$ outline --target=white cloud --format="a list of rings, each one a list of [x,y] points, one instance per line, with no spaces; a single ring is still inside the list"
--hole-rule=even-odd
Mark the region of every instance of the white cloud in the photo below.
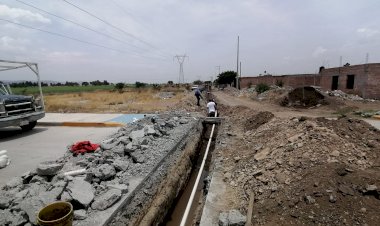
[[[322,47],[323,46],[319,46],[313,51],[312,56],[314,57],[318,57],[324,54],[324,53],[328,50]]]
[[[46,53],[46,57],[45,57],[47,61],[57,63],[57,64],[76,63],[87,62],[87,60],[86,53],[75,51],[56,51],[52,52]]]
[[[38,13],[34,13],[28,10],[26,10],[18,8],[11,8],[6,5],[0,5],[0,16],[10,19],[11,19],[19,21],[38,22],[48,24],[52,23],[50,19],[45,17]]]
[[[20,39],[14,38],[7,36],[3,36],[1,37],[0,38],[0,50],[5,51],[24,51],[25,49],[25,44],[29,43],[29,40],[24,39]]]
[[[358,30],[357,28],[357,33],[362,34],[360,35],[364,35],[364,36],[369,38],[377,35],[380,34],[380,31],[375,29],[365,28],[359,28]]]

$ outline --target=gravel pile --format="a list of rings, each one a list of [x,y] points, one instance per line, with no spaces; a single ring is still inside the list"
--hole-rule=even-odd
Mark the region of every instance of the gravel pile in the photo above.
[[[65,156],[56,161],[40,163],[36,170],[26,173],[20,177],[15,177],[0,189],[0,225],[31,225],[36,224],[36,216],[39,210],[46,205],[59,200],[71,202],[74,207],[74,218],[76,225],[80,225],[80,221],[94,215],[98,211],[103,211],[111,207],[123,197],[129,190],[129,180],[133,177],[144,178],[156,165],[179,141],[199,120],[192,117],[183,117],[182,114],[170,113],[172,114],[159,115],[145,118],[122,128],[116,133],[101,142],[100,146],[96,152],[75,156],[68,150]],[[64,174],[70,172],[68,176]]]

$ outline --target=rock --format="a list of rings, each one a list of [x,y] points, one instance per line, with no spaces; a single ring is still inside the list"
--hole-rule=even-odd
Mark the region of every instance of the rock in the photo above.
[[[129,143],[130,143],[130,141],[129,137],[125,136],[123,136],[118,139],[119,145],[120,143],[125,145]]]
[[[116,170],[121,171],[125,171],[127,170],[129,166],[129,162],[128,161],[124,161],[119,159],[116,159],[113,163],[112,165],[114,166]]]
[[[62,201],[71,202],[73,199],[68,192],[64,191],[61,196],[60,200]]]
[[[341,185],[338,186],[338,191],[342,193],[344,195],[349,195],[354,196],[354,192],[353,189],[346,185],[341,184]]]
[[[0,195],[0,209],[5,209],[9,207],[13,198],[11,196],[4,192],[1,192]]]
[[[156,134],[156,130],[155,130],[153,125],[148,125],[144,127],[144,130],[145,134],[149,136],[150,135],[154,135]]]
[[[116,146],[111,149],[111,151],[112,151],[117,154],[121,157],[124,157],[125,153],[125,149],[123,144],[120,144]]]
[[[30,181],[30,183],[34,183],[38,182],[43,183],[47,182],[47,177],[45,176],[35,175]]]
[[[93,173],[95,177],[99,178],[101,180],[106,180],[114,177],[116,173],[114,166],[107,164],[103,164],[92,170],[92,174]]]
[[[186,119],[180,119],[179,122],[181,124],[187,124],[188,122],[188,120]]]
[[[310,196],[305,196],[305,198],[304,198],[306,203],[309,204],[314,204],[315,203],[315,199]]]
[[[56,183],[50,191],[43,192],[39,195],[44,204],[47,205],[58,200],[58,199],[61,195],[62,194],[65,187],[66,183],[62,181],[63,182],[60,182]]]
[[[82,209],[78,210],[75,210],[74,213],[74,220],[83,220],[87,218],[87,215],[86,210]]]
[[[370,191],[376,191],[377,190],[377,186],[375,185],[367,185],[366,187],[366,191],[372,192]]]
[[[231,226],[244,226],[246,222],[246,216],[242,215],[238,210],[230,210],[228,214],[228,225]]]
[[[331,156],[338,157],[340,154],[340,152],[336,150],[335,150],[331,152],[330,155]]]
[[[29,183],[29,182],[32,178],[32,177],[36,175],[36,172],[35,172],[28,171],[24,173],[21,177],[22,178],[24,183],[27,184],[25,183]]]
[[[104,140],[100,143],[100,147],[104,150],[109,150],[116,146],[116,144],[117,146],[119,142],[117,140],[116,143],[114,138],[109,138],[111,139]]]
[[[74,200],[78,202],[85,207],[89,206],[89,205],[94,198],[94,192],[92,187],[91,184],[81,179],[75,178],[74,179],[74,180],[70,182],[69,183],[66,188],[66,189],[68,193],[72,198]]]
[[[220,212],[218,225],[221,226],[227,226],[229,225],[228,216],[228,212],[222,212],[221,214]]]
[[[140,139],[138,138],[143,138],[145,135],[144,129],[140,130],[132,131],[129,136],[132,141],[135,140]]]
[[[12,221],[11,220],[13,216],[11,212],[8,210],[0,210],[0,225],[10,225]]]
[[[263,174],[262,170],[257,170],[253,172],[252,175],[253,176],[259,176]]]
[[[128,185],[124,184],[108,184],[107,186],[110,188],[112,188],[120,190],[123,194],[128,192]]]
[[[129,143],[125,146],[125,149],[124,149],[126,153],[132,152],[136,150],[136,149],[133,145],[132,143],[133,142]]]
[[[258,161],[265,159],[270,152],[270,148],[266,147],[268,148],[265,148],[259,151],[259,152],[254,155],[254,159]]]
[[[29,221],[35,224],[36,223],[37,215],[40,209],[42,209],[44,206],[43,202],[42,202],[38,196],[34,196],[23,200],[19,205],[20,209],[22,210],[28,215]]]
[[[6,190],[10,190],[22,185],[23,185],[23,179],[20,177],[13,177],[10,181],[6,183],[5,188]]]
[[[24,224],[28,222],[28,218],[27,214],[23,211],[13,211],[12,214],[13,215],[11,221],[11,225],[18,226],[24,225]]]
[[[131,156],[135,164],[136,163],[144,163],[145,161],[145,157],[142,153],[138,152],[137,152],[130,153]]]
[[[334,195],[330,194],[329,197],[329,202],[331,203],[335,203],[336,201],[336,197]]]
[[[36,170],[38,175],[43,176],[52,176],[57,174],[57,172],[61,170],[63,166],[63,164],[62,163],[58,163],[54,161],[45,161],[47,162],[43,162],[38,165]]]
[[[14,195],[13,205],[16,205],[23,201],[24,198],[28,195],[29,191],[30,190],[26,189],[24,190],[23,190],[19,192]]]
[[[118,189],[110,189],[110,190],[95,198],[94,202],[92,203],[91,208],[97,210],[104,210],[110,207],[115,203],[121,198],[121,191]]]

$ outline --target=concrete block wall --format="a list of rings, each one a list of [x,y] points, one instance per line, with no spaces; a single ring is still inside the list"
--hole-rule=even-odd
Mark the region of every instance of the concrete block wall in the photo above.
[[[272,76],[264,75],[266,76],[252,77],[242,77],[240,80],[241,84],[241,88],[247,88],[251,85],[256,85],[260,83],[264,83],[268,85],[276,85],[277,81],[282,81],[285,87],[286,86],[297,87],[306,85],[307,86],[318,85],[320,80],[316,74],[298,74],[296,75],[290,75]]]

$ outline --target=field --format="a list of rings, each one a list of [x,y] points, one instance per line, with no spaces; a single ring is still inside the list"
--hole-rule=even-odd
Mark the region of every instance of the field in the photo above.
[[[46,110],[46,112],[75,112],[98,113],[153,113],[157,111],[164,111],[178,103],[187,93],[186,89],[174,88],[166,88],[161,90],[150,88],[128,88],[121,93],[113,90],[100,90],[91,92],[87,91],[68,93],[62,93],[46,94],[44,95]]]
[[[42,88],[44,95],[48,94],[65,93],[71,93],[90,92],[102,90],[114,90],[114,86],[112,85],[103,85],[101,86],[50,86],[42,87]],[[40,93],[38,87],[15,87],[11,89],[13,93],[16,94],[27,95],[36,94]]]

